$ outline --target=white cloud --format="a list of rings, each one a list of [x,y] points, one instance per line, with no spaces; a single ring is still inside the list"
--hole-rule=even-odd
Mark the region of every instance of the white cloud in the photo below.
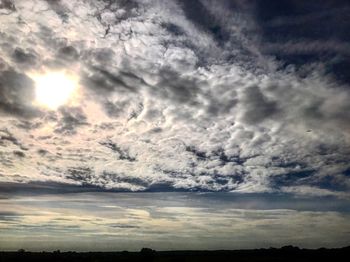
[[[39,125],[31,128],[23,128],[24,119],[8,115],[9,108],[1,108],[1,129],[10,132],[21,144],[8,140],[1,145],[1,181],[26,182],[40,180],[95,185],[107,188],[137,191],[161,185],[176,189],[251,192],[285,191],[303,194],[303,190],[293,190],[301,184],[321,194],[329,195],[327,190],[317,189],[317,183],[328,175],[338,175],[349,169],[349,116],[349,91],[325,76],[315,73],[301,79],[294,71],[274,71],[274,60],[263,56],[250,33],[255,26],[248,9],[243,9],[230,19],[224,6],[204,2],[203,8],[211,7],[208,12],[219,28],[229,36],[224,45],[218,43],[212,33],[187,16],[184,7],[173,2],[148,1],[124,6],[118,2],[109,10],[103,1],[62,1],[55,8],[44,1],[14,1],[17,11],[3,18],[0,52],[5,68],[28,74],[28,68],[11,57],[17,47],[27,50],[38,62],[32,70],[64,67],[81,78],[82,91],[78,106],[87,124],[79,125],[79,119],[66,111],[46,112],[31,121]],[[292,178],[279,185],[274,182],[277,177],[290,173]],[[90,168],[73,178],[71,172],[82,167]],[[18,158],[14,150],[24,150],[25,158]],[[292,174],[310,172],[303,180]],[[60,127],[71,128],[74,132],[60,132]],[[79,57],[73,60],[67,58],[70,54]],[[64,56],[58,51],[68,47],[65,52]],[[7,90],[1,82],[0,90]]]

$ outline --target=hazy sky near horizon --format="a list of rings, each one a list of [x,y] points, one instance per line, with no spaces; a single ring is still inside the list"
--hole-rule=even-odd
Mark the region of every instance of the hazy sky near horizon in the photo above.
[[[0,238],[0,249],[35,248],[32,243],[38,243],[39,250],[52,248],[99,249],[137,249],[145,245],[160,249],[190,248],[194,249],[249,248],[290,243],[309,247],[346,245],[350,239],[349,209],[345,207],[350,199],[350,35],[350,4],[344,0],[273,0],[267,1],[215,0],[95,0],[0,0]],[[37,242],[29,242],[34,235]]]
[[[350,208],[347,201],[331,198],[297,198],[284,195],[256,194],[173,192],[121,193],[102,192],[47,194],[18,194],[14,197],[0,199],[0,230],[1,234],[0,243],[1,250],[17,250],[21,248],[32,251],[52,250],[71,251],[138,251],[145,247],[157,250],[193,250],[244,249],[278,247],[292,245],[305,248],[334,247],[343,247],[349,245],[350,223]]]

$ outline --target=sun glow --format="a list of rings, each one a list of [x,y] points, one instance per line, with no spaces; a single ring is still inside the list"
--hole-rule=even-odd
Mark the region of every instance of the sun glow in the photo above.
[[[36,101],[39,105],[47,107],[51,109],[56,109],[60,106],[65,104],[72,99],[73,95],[76,90],[78,85],[77,80],[73,77],[63,72],[52,72],[44,74],[33,76],[35,82],[36,88],[35,92],[36,94]]]

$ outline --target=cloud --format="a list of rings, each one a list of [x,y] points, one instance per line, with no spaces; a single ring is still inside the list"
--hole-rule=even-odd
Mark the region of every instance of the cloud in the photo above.
[[[349,39],[345,32],[350,25],[348,19],[341,19],[349,8],[347,1],[340,1],[336,3],[329,1],[325,1],[321,4],[315,3],[309,3],[307,6],[296,1],[275,1],[268,7],[261,1],[257,1],[256,10],[256,17],[258,21],[259,30],[261,34],[260,43],[262,52],[271,55],[276,58],[282,68],[293,65],[298,69],[302,68],[303,71],[312,64],[320,67],[324,67],[326,72],[338,80],[349,85],[349,78],[344,75],[344,70],[349,62]]]
[[[14,4],[11,0],[1,0],[0,3],[0,9],[4,9],[8,11],[0,14],[4,15],[8,15],[17,10],[16,9],[16,8]]]
[[[244,196],[228,194],[218,196],[218,194],[160,193],[146,194],[118,193],[118,195],[111,193],[75,193],[67,194],[36,195],[34,201],[32,196],[18,196],[12,199],[0,199],[0,226],[3,237],[0,241],[1,246],[8,250],[17,249],[19,242],[27,250],[53,250],[59,246],[61,250],[93,251],[130,250],[139,250],[146,242],[159,250],[167,250],[174,246],[180,249],[225,249],[254,248],[258,245],[264,247],[278,247],[288,244],[309,248],[343,246],[349,242],[349,213],[326,210],[318,210],[315,206],[315,199],[301,200],[276,198],[279,208],[271,206],[276,204],[263,196]],[[339,205],[339,200],[322,198],[319,207]],[[346,201],[339,206],[348,206]],[[20,235],[16,234],[18,230],[22,231]],[[327,238],[321,237],[327,234]]]
[[[321,196],[334,196],[344,198],[349,198],[349,194],[344,192],[334,191],[326,189],[321,189],[316,187],[306,186],[292,186],[290,187],[284,187],[282,188],[283,192],[293,193],[297,193],[298,195],[302,195]]]
[[[32,103],[34,99],[34,86],[33,82],[27,75],[11,70],[7,70],[0,73],[0,96],[1,100],[0,104],[0,108],[3,112],[21,117],[33,117],[39,114],[39,110],[32,106]]]
[[[15,8],[4,19],[0,49],[0,106],[2,131],[0,145],[4,152],[1,156],[1,181],[31,183],[58,183],[125,191],[193,191],[276,192],[304,195],[308,188],[321,194],[347,198],[347,188],[340,188],[340,183],[348,185],[349,155],[349,89],[347,83],[338,81],[336,72],[327,72],[328,62],[310,59],[296,64],[283,55],[299,55],[331,52],[333,65],[337,64],[336,57],[346,56],[348,47],[341,29],[335,32],[342,40],[324,39],[318,34],[312,39],[303,39],[293,26],[308,20],[304,35],[313,28],[314,20],[325,15],[321,12],[310,16],[299,11],[300,5],[292,1],[297,15],[277,17],[278,3],[276,9],[266,10],[260,1],[245,4],[241,1],[170,1],[44,1],[38,0],[33,2],[14,1]],[[75,104],[63,106],[54,112],[38,108],[33,104],[35,84],[28,71],[40,72],[63,69],[79,78],[79,97]],[[285,40],[278,30],[289,27],[291,37]],[[339,11],[331,9],[332,20]],[[8,12],[9,2],[2,2]]]
[[[244,92],[245,99],[242,102],[246,102],[245,107],[246,111],[244,113],[243,120],[249,123],[253,124],[257,124],[262,121],[266,118],[271,118],[275,114],[276,114],[280,111],[277,107],[277,102],[272,101],[268,101],[268,100],[260,90],[258,86],[253,86],[247,88]]]
[[[13,53],[12,56],[13,60],[18,64],[22,64],[26,66],[26,67],[30,67],[36,64],[37,62],[37,54],[33,53],[29,50],[23,50],[20,48],[16,48]]]
[[[66,134],[72,134],[76,132],[76,128],[80,126],[89,125],[89,123],[87,123],[86,117],[82,109],[78,107],[69,107],[71,108],[62,107],[60,110],[61,118],[62,119],[58,120],[57,126],[54,131],[55,133]]]
[[[106,141],[108,142],[101,142],[100,144],[107,147],[107,148],[111,149],[111,150],[119,155],[119,159],[123,160],[127,160],[131,162],[136,161],[136,158],[131,156],[130,155],[128,151],[126,150],[121,149],[119,146],[114,143],[110,141]]]

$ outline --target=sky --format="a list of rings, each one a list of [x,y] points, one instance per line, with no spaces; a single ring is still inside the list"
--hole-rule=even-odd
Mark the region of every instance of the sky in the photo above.
[[[294,245],[310,248],[347,246],[350,242],[350,73],[350,2],[343,0],[267,0],[171,0],[167,1],[155,0],[0,0],[0,250],[72,250],[87,251],[138,250],[146,246],[159,250],[192,249],[230,249]]]

